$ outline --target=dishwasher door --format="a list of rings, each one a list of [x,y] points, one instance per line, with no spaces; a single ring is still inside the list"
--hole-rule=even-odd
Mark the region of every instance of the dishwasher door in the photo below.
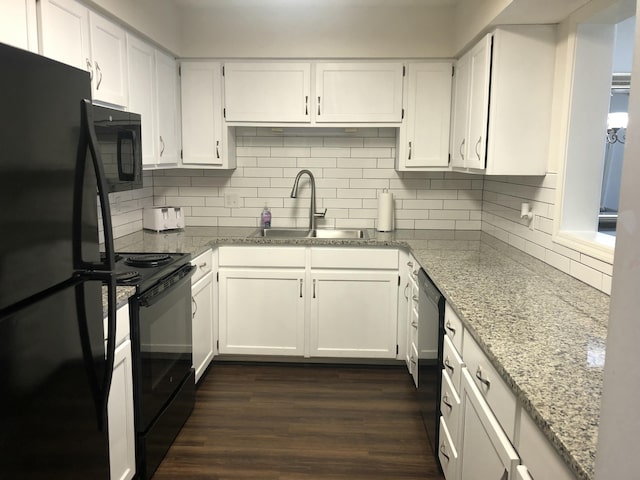
[[[442,348],[442,338],[441,331],[444,315],[444,298],[422,268],[418,275],[419,298],[418,355],[418,394],[420,409],[432,450],[437,456],[437,452],[440,410],[439,412],[441,389],[441,369],[439,360]]]

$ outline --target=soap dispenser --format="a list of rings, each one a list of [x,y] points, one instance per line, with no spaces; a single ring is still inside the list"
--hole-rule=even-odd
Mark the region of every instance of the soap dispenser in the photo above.
[[[261,224],[262,228],[270,228],[271,226],[271,213],[267,205],[265,205],[264,209],[261,214]]]

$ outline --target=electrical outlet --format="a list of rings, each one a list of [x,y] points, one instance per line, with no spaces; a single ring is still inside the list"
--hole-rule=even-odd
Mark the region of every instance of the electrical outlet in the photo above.
[[[224,199],[225,197],[225,207],[228,208],[235,208],[240,206],[240,200],[238,194],[232,193],[226,193]]]

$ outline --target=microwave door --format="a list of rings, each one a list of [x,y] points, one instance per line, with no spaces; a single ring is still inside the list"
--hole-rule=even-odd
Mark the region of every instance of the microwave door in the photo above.
[[[119,181],[134,181],[136,176],[135,166],[136,150],[135,152],[136,138],[136,132],[132,130],[118,130],[117,135],[117,161],[118,177]]]

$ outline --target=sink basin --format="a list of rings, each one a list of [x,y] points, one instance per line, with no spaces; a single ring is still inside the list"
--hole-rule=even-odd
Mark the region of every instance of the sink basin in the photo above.
[[[339,239],[367,239],[368,237],[366,230],[354,229],[318,229],[314,230],[300,229],[260,228],[251,236],[256,237],[281,238],[316,238]]]

